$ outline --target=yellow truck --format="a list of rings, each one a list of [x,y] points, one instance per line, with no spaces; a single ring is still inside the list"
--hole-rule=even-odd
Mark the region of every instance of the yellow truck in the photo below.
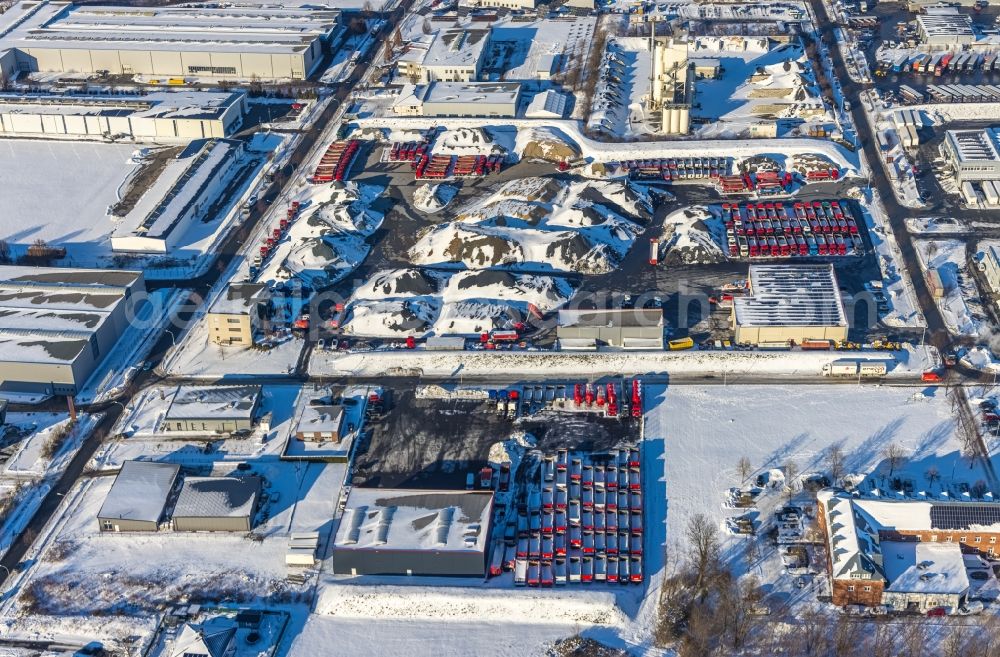
[[[669,350],[684,350],[693,348],[694,342],[691,337],[687,337],[668,341]]]

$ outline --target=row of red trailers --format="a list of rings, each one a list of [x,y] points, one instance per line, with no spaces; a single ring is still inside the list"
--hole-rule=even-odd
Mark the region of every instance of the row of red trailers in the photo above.
[[[740,175],[720,176],[716,182],[718,190],[724,195],[757,194],[763,196],[776,195],[791,191],[791,186],[795,181],[795,177],[791,172],[761,171],[753,174],[744,173]],[[805,176],[805,183],[839,180],[839,169],[820,169],[807,172]]]
[[[783,203],[722,203],[722,218],[726,227],[729,253],[731,257],[839,256],[863,252],[863,241],[859,233],[857,222],[848,206],[835,201],[795,202],[788,207]]]
[[[717,178],[728,175],[731,164],[731,159],[727,157],[715,158],[676,158],[633,160],[625,160],[618,163],[631,177],[645,179],[655,179],[669,182],[683,180],[710,178]]]
[[[361,145],[359,140],[352,139],[345,142],[334,142],[330,144],[320,160],[311,179],[312,183],[317,184],[338,181],[343,181],[346,177],[353,159],[359,150]]]
[[[277,244],[287,233],[292,223],[298,215],[301,207],[299,201],[292,201],[287,209],[285,217],[279,220],[279,225],[273,228],[266,234],[263,242],[259,247],[259,258],[255,258],[251,267],[251,275],[256,277],[256,272],[264,261],[273,253]]]
[[[442,179],[454,176],[464,177],[473,176],[481,176],[499,171],[502,165],[503,158],[499,155],[466,155],[462,156],[425,154],[420,156],[413,163],[416,179]]]
[[[426,154],[429,148],[429,143],[425,141],[414,141],[410,142],[394,142],[390,148],[388,160],[391,162],[413,162]]]
[[[575,407],[599,408],[605,408],[606,417],[618,417],[620,404],[617,383],[610,382],[603,386],[599,384],[581,383],[574,384],[573,398]],[[642,413],[642,388],[640,379],[634,379],[631,383],[631,417],[640,417]]]
[[[516,536],[514,555],[515,584],[533,586],[600,581],[616,583],[643,582],[643,520],[640,451],[634,447],[615,450],[607,457],[569,453],[565,448],[542,459],[538,482],[540,489],[531,493],[526,504],[519,509],[516,532],[506,532],[508,547]]]

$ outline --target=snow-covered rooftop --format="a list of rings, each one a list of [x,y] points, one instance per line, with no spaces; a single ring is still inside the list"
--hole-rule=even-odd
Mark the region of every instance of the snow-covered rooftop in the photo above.
[[[244,386],[179,386],[165,416],[165,420],[224,419],[251,419],[259,404],[261,396],[261,387],[256,385]]]
[[[423,550],[465,552],[484,552],[486,548],[493,505],[493,493],[483,491],[423,490],[352,488],[335,539],[335,549],[368,550],[399,550],[416,551]]]
[[[107,116],[141,118],[158,118],[217,119],[245,97],[244,92],[219,93],[184,90],[176,92],[156,92],[141,96],[99,96],[48,94],[30,94],[10,93],[0,94],[0,114],[34,114],[72,116]]]
[[[966,592],[970,585],[960,545],[956,543],[899,542],[886,541],[882,545],[885,571],[889,584],[885,591],[901,593],[952,594],[960,595]]]
[[[98,514],[98,518],[158,522],[162,516],[164,508],[181,466],[175,464],[140,461],[126,461],[117,476]]]
[[[517,102],[520,96],[521,84],[514,82],[442,82],[434,81],[425,85],[405,85],[395,105],[420,105],[425,103],[469,105],[474,103],[497,104],[512,104]],[[476,114],[475,108],[466,108],[465,114]]]
[[[972,130],[951,130],[946,133],[946,138],[960,164],[991,163],[1000,163],[1000,131],[992,128]]]
[[[613,326],[628,327],[663,327],[663,314],[661,309],[608,309],[606,310],[560,310],[558,314],[558,325],[565,327],[609,327]]]
[[[184,481],[173,512],[172,517],[197,518],[238,517],[248,517],[253,513],[261,487],[261,479],[256,476],[244,476],[240,477],[186,477]]]
[[[750,265],[749,277],[751,296],[733,299],[736,323],[743,326],[847,326],[847,321],[833,265],[759,265]]]
[[[300,53],[310,48],[314,40],[327,38],[336,27],[339,12],[335,10],[313,10],[308,8],[199,6],[195,7],[152,7],[84,6],[58,2],[16,4],[9,12],[11,19],[0,24],[0,47],[27,50],[45,48],[98,50],[103,49],[152,51],[172,50],[230,53],[250,51],[262,54],[283,54]]]
[[[422,59],[423,66],[436,67],[456,66],[461,67],[477,66],[484,50],[489,41],[490,29],[474,28],[450,28],[438,32],[434,37]]]
[[[343,421],[344,410],[342,406],[336,405],[319,405],[305,404],[296,425],[296,432],[312,433],[317,432],[338,434]]]
[[[216,299],[210,307],[209,312],[215,314],[240,315],[246,315],[262,301],[266,295],[267,286],[262,284],[238,283],[229,285]]]

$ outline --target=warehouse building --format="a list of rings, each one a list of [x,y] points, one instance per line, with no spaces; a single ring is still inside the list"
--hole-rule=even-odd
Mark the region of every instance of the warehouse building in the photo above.
[[[488,491],[373,489],[355,487],[350,490],[334,542],[332,561],[335,574],[356,575],[421,575],[483,577],[486,573],[491,519],[493,512],[493,493]]]
[[[231,192],[230,186],[255,161],[245,156],[244,142],[237,140],[221,139],[195,140],[169,162],[148,190],[117,224],[111,236],[111,245],[114,252],[166,254],[180,243],[188,229],[196,223],[206,221],[225,209],[219,206]]]
[[[664,329],[662,309],[610,309],[608,310],[560,310],[558,314],[557,335],[560,349],[567,350],[596,349],[602,347],[609,347],[625,349],[663,349]]]
[[[732,320],[736,342],[758,345],[794,342],[799,343],[810,339],[839,341],[847,339],[848,324],[833,265],[750,265],[748,278],[749,296],[734,298]]]
[[[951,130],[947,132],[944,142],[944,149],[950,164],[960,184],[969,181],[1000,180],[1000,132],[995,127],[975,130]]]
[[[984,249],[979,262],[979,267],[983,274],[994,295],[1000,295],[1000,252],[994,245],[989,245]]]
[[[468,82],[460,83],[435,81],[424,85],[405,85],[393,107],[394,113],[402,115],[438,117],[501,117],[512,118],[516,116],[520,99],[521,87],[520,83],[490,82]]]
[[[188,386],[182,385],[177,387],[162,421],[162,431],[170,432],[228,433],[251,430],[262,400],[262,387],[255,385],[229,386]]]
[[[144,7],[80,5],[49,0],[19,3],[0,17],[0,48],[15,51],[18,69],[23,72],[91,73],[182,78],[186,76],[270,80],[308,78],[322,60],[325,47],[339,31],[337,10],[296,7],[231,7],[211,5],[192,7]]]
[[[930,7],[916,17],[919,35],[923,43],[932,47],[945,47],[952,48],[957,45],[965,45],[975,43],[976,37],[972,27],[972,20],[969,15],[961,12],[956,7]]]
[[[271,316],[272,304],[268,287],[263,284],[240,283],[229,285],[211,305],[206,315],[206,320],[209,332],[209,338],[213,343],[229,346],[249,346],[255,344],[263,329],[265,320]]]
[[[490,41],[491,29],[455,27],[441,30],[434,34],[428,44],[413,44],[397,61],[397,68],[400,76],[408,78],[414,83],[426,84],[433,81],[458,82],[472,82],[479,79],[483,55]]]
[[[116,477],[98,514],[99,529],[104,532],[157,531],[165,509],[171,497],[179,472],[179,466],[175,464],[140,461],[125,461]]]
[[[132,139],[138,141],[173,142],[188,142],[194,139],[228,137],[240,129],[246,110],[246,95],[242,93],[183,92],[157,92],[142,96],[106,96],[15,94],[0,94],[0,135],[13,137],[58,138]]]
[[[0,391],[56,395],[75,395],[103,360],[115,347],[145,297],[144,279],[142,272],[15,266],[0,266]]]
[[[248,532],[252,529],[260,498],[262,482],[258,476],[242,476],[238,477],[186,477],[183,483],[172,514],[173,530],[178,531],[215,531]]]

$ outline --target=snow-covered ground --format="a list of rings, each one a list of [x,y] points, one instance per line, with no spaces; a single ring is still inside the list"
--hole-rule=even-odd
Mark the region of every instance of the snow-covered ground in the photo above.
[[[968,270],[968,261],[965,242],[957,240],[916,240],[915,244],[923,271],[936,270],[945,289],[942,298],[934,298],[950,333],[957,335],[976,337],[988,331],[988,319],[983,308],[975,282]]]
[[[482,376],[518,378],[536,376],[540,371],[552,376],[583,375],[587,376],[652,374],[682,377],[713,377],[735,381],[748,376],[820,377],[824,365],[836,359],[853,358],[876,360],[889,363],[888,377],[912,378],[938,363],[934,348],[917,346],[909,350],[897,352],[862,351],[858,352],[797,351],[793,352],[746,351],[607,351],[598,353],[522,351],[484,351],[446,352],[422,350],[389,350],[351,353],[339,352],[315,352],[309,366],[310,374],[324,376],[372,376],[420,373],[424,376]]]

